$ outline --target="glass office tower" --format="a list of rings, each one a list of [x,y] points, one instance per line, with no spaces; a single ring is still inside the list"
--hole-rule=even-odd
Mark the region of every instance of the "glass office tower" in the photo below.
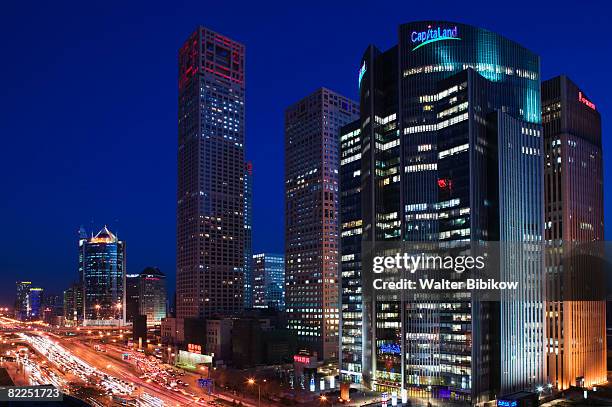
[[[139,290],[139,315],[146,315],[147,319],[147,325],[159,325],[162,319],[167,316],[167,301],[166,276],[157,267],[146,267],[139,276],[139,282],[138,286]]]
[[[43,316],[44,302],[44,289],[39,287],[30,287],[28,295],[28,320],[42,320]]]
[[[266,308],[275,309],[281,311],[285,309],[285,259],[283,254],[260,253],[252,256],[253,272],[253,300],[255,308]]]
[[[579,87],[566,76],[559,76],[543,82],[542,89],[543,121],[545,150],[545,236],[547,241],[567,249],[576,244],[604,240],[602,139],[601,118],[596,105]],[[547,330],[547,365],[549,380],[557,389],[564,390],[572,386],[592,386],[606,381],[606,304],[603,297],[595,298],[583,291],[590,287],[605,286],[605,281],[598,282],[584,264],[577,264],[573,261],[550,257],[551,263],[547,264],[548,275]]]
[[[67,325],[75,326],[81,323],[83,318],[83,296],[82,283],[73,283],[69,288],[64,291],[63,296],[64,317]]]
[[[424,242],[474,242],[493,241],[541,243],[543,228],[543,174],[539,57],[520,45],[490,31],[467,25],[442,21],[423,21],[400,25],[398,45],[383,53],[373,46],[367,48],[359,65],[361,157],[360,161],[362,244],[399,241]],[[354,356],[353,371],[361,370],[360,380],[378,390],[478,402],[492,399],[496,394],[535,387],[544,383],[543,308],[541,286],[536,282],[532,290],[498,303],[483,303],[461,294],[411,301],[399,296],[377,294],[365,283],[362,287],[362,343],[360,356]],[[540,256],[500,264],[502,273],[539,282]],[[351,274],[349,259],[356,254],[343,249],[342,276]],[[354,188],[355,182],[341,183],[341,196]]]
[[[28,319],[28,299],[30,288],[32,287],[32,283],[29,281],[16,281],[16,297],[14,310],[15,312],[15,318],[19,320],[24,321]]]
[[[126,321],[125,293],[125,243],[117,238],[105,225],[96,235],[90,238],[80,238],[79,243],[79,254],[80,272],[82,277],[84,318],[83,325],[121,325]]]
[[[357,383],[361,383],[361,352],[363,340],[362,317],[361,253],[362,227],[361,202],[361,137],[360,121],[356,121],[340,129],[340,195],[339,199],[340,207],[340,300],[341,304],[340,321],[340,344],[339,359],[341,380]]]

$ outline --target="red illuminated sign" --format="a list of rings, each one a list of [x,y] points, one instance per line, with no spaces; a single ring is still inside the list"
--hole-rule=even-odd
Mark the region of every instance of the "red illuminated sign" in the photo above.
[[[452,186],[452,181],[449,179],[444,178],[442,179],[438,179],[437,182],[438,187],[442,189],[450,189]]]
[[[296,355],[294,355],[294,362],[306,364],[309,364],[310,362],[310,357],[306,356]]]
[[[201,354],[201,345],[193,344],[188,344],[187,348],[188,352]]]
[[[580,102],[584,104],[588,107],[594,110],[596,110],[596,105],[592,102],[583,96],[582,92],[579,92],[578,97],[579,102]]]

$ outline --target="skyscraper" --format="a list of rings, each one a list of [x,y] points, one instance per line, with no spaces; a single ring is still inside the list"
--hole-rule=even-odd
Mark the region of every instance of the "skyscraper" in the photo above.
[[[280,254],[260,253],[252,256],[253,272],[253,306],[256,308],[270,308],[278,310],[284,310],[285,306],[285,263],[284,256]]]
[[[244,308],[252,308],[254,304],[253,293],[253,260],[252,237],[252,231],[253,215],[252,211],[253,203],[253,167],[252,162],[248,161],[245,168],[244,183],[244,217],[245,239],[244,270]]]
[[[131,322],[133,321],[135,316],[140,315],[140,274],[126,274],[126,321]]]
[[[79,243],[80,272],[82,277],[84,325],[119,325],[125,323],[125,277],[126,273],[125,262],[125,243],[117,238],[105,225],[96,235],[90,238],[80,238]]]
[[[83,320],[83,292],[81,283],[74,283],[69,288],[64,291],[63,305],[65,324],[74,326],[77,325]]]
[[[361,210],[361,128],[359,120],[341,128],[340,135],[340,191],[339,195],[341,248],[340,259],[340,300],[341,304],[340,343],[340,375],[343,380],[360,383],[362,375],[361,368],[363,324],[362,326],[362,300],[361,261],[362,227],[363,222]]]
[[[44,294],[43,311],[43,320],[47,323],[51,324],[55,324],[57,321],[56,317],[63,316],[63,295],[49,294]]]
[[[596,106],[578,86],[565,76],[559,76],[543,82],[542,93],[545,163],[545,240],[561,245],[565,251],[571,250],[573,245],[586,242],[602,241],[604,237],[603,200],[603,177],[601,119]],[[592,279],[591,271],[569,259],[563,261],[551,256],[548,291],[550,295],[547,305],[547,363],[549,382],[561,390],[574,386],[592,386],[606,381],[606,304],[603,295],[598,299],[581,292],[589,287],[605,286],[605,282]]]
[[[339,131],[342,126],[356,120],[358,113],[358,104],[328,89],[322,88],[287,108],[285,114],[285,236],[286,307],[289,328],[296,335],[301,346],[318,353],[319,357],[326,359],[338,355],[338,248],[339,244],[338,225],[338,203]]]
[[[540,244],[543,232],[543,153],[540,106],[539,57],[525,48],[493,32],[462,24],[440,21],[423,21],[400,25],[398,45],[384,52],[371,45],[363,54],[358,75],[361,112],[359,123],[343,130],[342,159],[346,159],[341,194],[353,208],[342,209],[342,231],[345,237],[361,233],[361,243],[376,245],[382,242],[452,242],[466,245],[470,242],[495,241]],[[543,297],[538,273],[542,273],[538,255],[511,263],[500,263],[502,275],[511,272],[513,277],[534,284],[511,301],[503,297],[500,303],[482,303],[460,292],[412,301],[391,293],[377,294],[369,284],[362,284],[361,351],[353,345],[359,309],[353,300],[343,304],[342,375],[355,381],[362,381],[381,391],[406,391],[416,395],[453,398],[475,402],[490,400],[498,393],[531,388],[545,383],[543,335],[544,331]],[[348,240],[342,250],[343,300],[353,293],[361,246]],[[348,168],[348,160],[360,160],[360,168]],[[349,138],[358,140],[361,149],[349,145]],[[354,203],[360,193],[360,208]],[[360,127],[359,138],[353,133]]]
[[[216,313],[231,314],[243,309],[243,274],[245,250],[244,176],[245,170],[244,137],[245,67],[245,49],[243,45],[204,27],[198,27],[179,50],[178,103],[178,177],[177,200],[177,318],[203,318]]]
[[[157,267],[148,267],[143,270],[139,277],[139,315],[147,315],[147,325],[159,325],[162,319],[166,317],[167,311],[167,303],[166,276]]]
[[[43,320],[44,300],[44,289],[39,287],[30,287],[28,294],[28,315],[27,319],[32,320]]]
[[[15,318],[23,321],[28,318],[28,299],[29,291],[32,285],[31,281],[16,281],[16,288],[15,313]]]

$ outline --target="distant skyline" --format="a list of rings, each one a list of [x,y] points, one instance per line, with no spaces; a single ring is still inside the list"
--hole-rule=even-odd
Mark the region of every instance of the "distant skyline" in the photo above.
[[[50,293],[61,293],[78,275],[78,230],[82,224],[90,234],[106,225],[126,243],[127,273],[139,273],[147,266],[155,266],[168,276],[169,299],[174,294],[175,279],[177,103],[177,52],[183,41],[199,24],[246,44],[246,155],[254,166],[253,252],[284,252],[283,109],[323,86],[356,100],[359,63],[367,45],[374,44],[383,50],[396,43],[399,24],[428,18],[463,22],[495,31],[523,45],[541,56],[542,80],[564,73],[579,85],[601,113],[603,126],[604,176],[606,185],[612,167],[607,130],[612,118],[610,111],[612,88],[608,71],[612,64],[607,16],[611,7],[603,2],[577,8],[575,2],[518,2],[501,8],[490,2],[438,2],[433,4],[385,2],[314,2],[306,8],[237,1],[228,12],[227,3],[194,2],[174,4],[152,2],[106,3],[102,5],[77,2],[26,4],[15,2],[4,4],[0,27],[3,55],[0,133],[3,137],[0,160],[4,192],[0,201],[2,217],[0,240],[0,305],[12,305],[17,280],[26,279]],[[612,203],[605,199],[606,237],[612,232]]]

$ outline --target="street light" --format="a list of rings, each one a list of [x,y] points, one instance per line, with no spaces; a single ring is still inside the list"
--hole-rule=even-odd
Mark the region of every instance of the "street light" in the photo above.
[[[258,407],[262,406],[261,405],[261,386],[257,383],[256,382],[254,378],[250,378],[246,381],[249,385],[253,385],[257,384],[257,385],[258,391]],[[265,383],[265,380],[264,381]]]

